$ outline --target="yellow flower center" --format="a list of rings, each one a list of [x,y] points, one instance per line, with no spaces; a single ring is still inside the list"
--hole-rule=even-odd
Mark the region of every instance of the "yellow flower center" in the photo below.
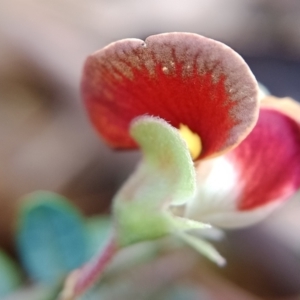
[[[200,154],[202,149],[202,144],[200,136],[190,130],[188,126],[181,124],[180,123],[179,130],[179,131],[182,137],[186,142],[192,158],[193,160],[197,158]]]

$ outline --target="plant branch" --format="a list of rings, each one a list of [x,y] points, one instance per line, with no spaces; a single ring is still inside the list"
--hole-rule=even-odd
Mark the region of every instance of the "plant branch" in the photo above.
[[[64,288],[60,297],[60,300],[74,300],[81,295],[86,291],[100,278],[108,264],[112,259],[116,253],[119,248],[114,235],[112,235],[105,247],[93,258],[81,268],[74,271],[69,275],[65,283]]]

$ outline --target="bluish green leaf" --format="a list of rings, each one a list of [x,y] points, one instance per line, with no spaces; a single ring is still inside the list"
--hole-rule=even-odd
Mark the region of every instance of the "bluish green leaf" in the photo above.
[[[4,252],[0,251],[0,296],[1,298],[7,295],[15,290],[21,285],[22,279],[21,273],[17,266],[16,265]]]
[[[19,254],[25,268],[30,276],[36,280],[48,284],[55,284],[64,278],[67,273],[83,264],[87,260],[86,246],[87,248],[85,226],[81,216],[77,210],[64,198],[56,194],[48,192],[35,192],[25,197],[23,201],[23,205],[20,210],[19,221],[17,235],[17,245]]]
[[[7,296],[3,299],[1,297],[1,300],[51,300],[58,299],[59,295],[61,291],[62,287],[61,285],[57,286],[53,286],[31,285],[29,286],[27,285],[20,288],[16,291]]]
[[[111,232],[112,226],[112,221],[110,217],[106,216],[97,216],[89,218],[86,221],[87,236],[88,242],[88,256],[91,257],[98,253],[100,249],[104,246],[108,239]]]

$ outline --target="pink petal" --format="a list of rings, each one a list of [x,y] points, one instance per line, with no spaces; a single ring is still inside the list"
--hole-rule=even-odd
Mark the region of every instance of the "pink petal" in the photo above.
[[[238,203],[238,210],[251,210],[274,201],[283,201],[293,194],[300,186],[300,130],[299,125],[295,121],[278,111],[266,109],[261,109],[260,116],[257,125],[249,136],[240,146],[227,156],[236,164],[238,172],[242,175],[241,184],[244,184],[243,193]]]
[[[144,41],[136,39],[126,39],[111,44],[88,57],[84,68],[82,82],[82,94],[92,123],[110,146],[117,148],[135,148],[136,144],[129,135],[129,125],[132,119],[138,116],[146,114],[157,116],[169,122],[173,126],[178,128],[180,124],[186,125],[201,137],[203,150],[200,156],[202,158],[215,155],[232,147],[243,139],[253,127],[257,119],[258,107],[258,88],[254,77],[246,64],[240,56],[231,49],[223,44],[195,34],[185,33],[169,33],[149,37]]]
[[[266,96],[261,99],[261,107],[265,108],[269,108],[278,110],[293,119],[297,122],[300,123],[300,103],[293,99],[288,97],[283,98],[279,98],[272,96]]]
[[[245,140],[237,147],[229,153],[215,159],[205,161],[197,166],[198,176],[198,187],[197,196],[190,202],[186,209],[185,216],[197,220],[221,227],[239,227],[252,224],[262,219],[297,191],[300,186],[300,126],[292,119],[278,111],[269,109],[261,109],[257,125]]]

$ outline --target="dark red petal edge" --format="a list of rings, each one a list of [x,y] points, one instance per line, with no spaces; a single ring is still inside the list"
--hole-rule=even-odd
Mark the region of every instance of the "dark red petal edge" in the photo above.
[[[187,125],[191,130],[201,136],[203,148],[200,158],[212,156],[231,148],[245,137],[255,124],[258,112],[258,102],[257,98],[258,90],[256,81],[248,67],[240,56],[224,44],[195,34],[185,33],[169,33],[149,37],[145,41],[134,39],[122,40],[109,45],[87,58],[84,68],[82,82],[82,94],[92,123],[110,146],[117,148],[135,148],[136,144],[129,135],[128,130],[131,120],[137,116],[147,114],[160,117],[171,123],[174,127],[178,128],[180,123]]]

